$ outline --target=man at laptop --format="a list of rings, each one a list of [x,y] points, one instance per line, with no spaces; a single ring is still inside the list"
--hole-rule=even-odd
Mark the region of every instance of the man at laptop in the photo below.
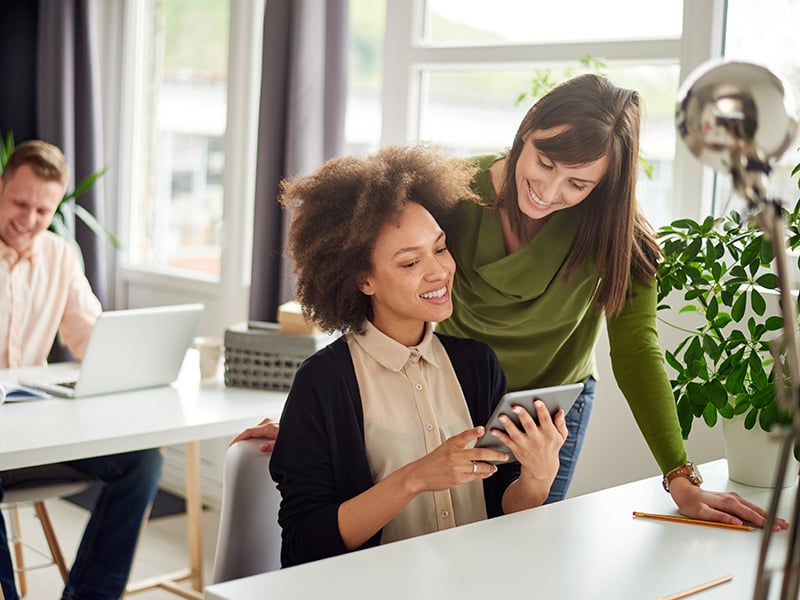
[[[83,357],[94,323],[102,309],[83,273],[76,253],[68,242],[47,230],[67,185],[69,173],[63,154],[57,147],[41,141],[21,143],[11,154],[0,178],[0,368],[44,365],[57,332],[78,361]],[[63,464],[0,472],[0,501],[4,489],[24,481],[43,483],[54,478],[63,479],[65,473],[102,482],[103,487],[93,509],[63,593],[63,598],[119,598],[124,591],[143,517],[157,490],[161,474],[162,458],[158,449],[140,451],[67,462]],[[0,514],[0,582],[6,600],[18,599],[4,523]]]

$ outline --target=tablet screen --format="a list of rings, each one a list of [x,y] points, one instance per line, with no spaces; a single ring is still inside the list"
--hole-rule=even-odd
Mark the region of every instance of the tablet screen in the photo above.
[[[516,460],[509,448],[490,433],[491,429],[506,431],[498,417],[502,414],[506,414],[518,427],[520,423],[518,416],[510,409],[517,405],[524,407],[533,417],[538,422],[533,404],[536,399],[543,401],[552,415],[560,408],[567,413],[583,389],[583,383],[576,383],[557,386],[511,392],[507,393],[503,396],[486,424],[486,433],[477,440],[476,447],[485,447],[499,450],[511,455],[511,460]]]

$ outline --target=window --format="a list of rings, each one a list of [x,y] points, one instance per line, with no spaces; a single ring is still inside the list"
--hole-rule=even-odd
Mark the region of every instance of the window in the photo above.
[[[457,155],[504,151],[510,144],[523,115],[532,102],[532,81],[543,74],[553,83],[585,69],[580,62],[587,57],[603,64],[589,69],[602,72],[618,84],[639,90],[644,102],[641,149],[652,170],[652,177],[640,176],[638,194],[647,215],[655,226],[669,222],[682,208],[674,206],[675,150],[674,106],[682,74],[682,59],[701,63],[712,51],[708,46],[711,17],[718,14],[702,1],[686,8],[697,13],[684,15],[684,2],[673,0],[652,4],[644,12],[637,0],[618,0],[602,3],[569,0],[553,3],[535,3],[528,0],[500,0],[490,3],[479,0],[387,0],[388,22],[385,65],[384,97],[383,144],[422,140],[446,144]],[[684,23],[689,23],[706,41],[705,49],[687,50]]]
[[[795,0],[772,0],[767,9],[764,5],[758,8],[746,0],[727,0],[725,47],[724,53],[727,58],[747,61],[763,65],[782,77],[796,103],[800,103],[800,59],[797,53],[789,50],[786,42],[796,37],[796,26],[800,21],[800,4]],[[800,162],[800,140],[797,140],[776,165],[769,180],[767,193],[776,198],[780,198],[786,207],[792,207],[797,199],[797,181],[791,177],[791,168]],[[745,202],[739,197],[731,193],[731,182],[729,178],[720,176],[717,180],[715,200],[715,214],[724,214],[731,208],[741,209]],[[752,32],[764,32],[756,36]]]
[[[223,196],[224,143],[227,114],[227,77],[230,8],[229,1],[209,0],[148,0],[144,5],[144,37],[150,42],[140,45],[145,55],[142,85],[138,87],[140,105],[149,107],[139,115],[141,125],[135,132],[134,144],[145,157],[137,174],[131,204],[129,265],[163,270],[181,270],[218,278],[220,273]]]
[[[348,78],[345,123],[346,154],[366,154],[377,149],[380,145],[381,127],[381,97],[383,69],[383,49],[384,45],[386,4],[385,0],[350,0],[349,11],[349,21],[350,41],[348,64]]]
[[[663,2],[644,11],[636,0],[607,0],[603,2],[587,2],[583,0],[565,0],[545,3],[526,0],[499,0],[489,3],[484,0],[427,0],[424,11],[422,37],[425,43],[433,45],[476,44],[526,44],[558,43],[566,41],[593,41],[655,39],[680,36],[682,5],[674,0]]]

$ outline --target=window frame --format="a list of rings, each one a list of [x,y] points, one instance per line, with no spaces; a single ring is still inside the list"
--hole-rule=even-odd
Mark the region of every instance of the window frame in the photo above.
[[[226,130],[224,140],[225,162],[223,176],[223,217],[220,277],[201,273],[131,264],[124,248],[120,251],[114,273],[116,305],[123,307],[148,303],[152,297],[164,303],[183,301],[188,298],[202,299],[216,308],[203,318],[219,332],[232,321],[247,319],[252,256],[252,219],[255,191],[256,159],[262,52],[263,19],[265,0],[231,0],[228,66]],[[118,115],[111,143],[119,151],[114,163],[119,166],[115,179],[115,195],[118,199],[117,217],[118,235],[125,245],[131,243],[128,220],[137,184],[137,174],[142,172],[142,154],[135,136],[143,107],[136,94],[146,74],[143,55],[145,10],[143,1],[126,0],[122,9],[108,19],[120,19],[123,43],[116,82],[107,82],[110,87],[117,85],[120,92],[109,114]],[[156,290],[148,298],[148,290]]]
[[[415,32],[420,31],[424,10],[424,0],[387,0],[386,22],[393,26],[387,27],[384,50],[384,73],[391,73],[392,77],[384,77],[382,104],[383,108],[381,145],[398,144],[414,141],[419,118],[420,76],[421,71],[465,66],[492,67],[527,64],[536,61],[577,63],[583,55],[600,56],[609,61],[642,60],[680,64],[680,81],[684,80],[693,68],[707,60],[722,55],[725,0],[683,0],[683,32],[680,38],[615,41],[601,41],[537,44],[533,43],[478,45],[417,45]],[[673,182],[674,197],[672,215],[699,218],[710,211],[712,204],[713,173],[694,159],[678,140],[675,155]]]

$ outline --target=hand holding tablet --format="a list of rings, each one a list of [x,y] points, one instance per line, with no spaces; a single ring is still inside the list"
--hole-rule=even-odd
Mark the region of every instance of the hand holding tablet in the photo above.
[[[561,408],[567,413],[583,389],[583,383],[577,383],[557,386],[511,392],[504,395],[490,417],[486,425],[486,433],[477,440],[475,447],[484,447],[502,451],[510,455],[510,461],[516,460],[511,451],[507,446],[490,433],[492,429],[506,430],[499,418],[501,414],[506,414],[519,428],[520,424],[519,417],[511,410],[515,406],[521,406],[530,413],[538,425],[538,420],[534,406],[534,400],[541,400],[547,407],[551,415]]]

